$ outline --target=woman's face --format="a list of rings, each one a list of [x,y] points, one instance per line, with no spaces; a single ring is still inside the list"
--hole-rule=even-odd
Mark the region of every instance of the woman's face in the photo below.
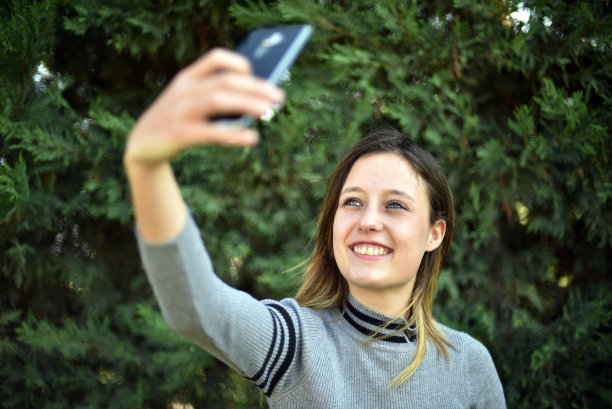
[[[347,282],[351,293],[358,301],[372,308],[381,301],[401,300],[400,310],[404,308],[412,292],[417,272],[424,253],[438,247],[445,234],[445,221],[438,221],[430,226],[429,201],[424,180],[403,157],[393,153],[377,153],[361,157],[355,162],[341,191],[333,226],[333,247],[335,259],[340,272]]]

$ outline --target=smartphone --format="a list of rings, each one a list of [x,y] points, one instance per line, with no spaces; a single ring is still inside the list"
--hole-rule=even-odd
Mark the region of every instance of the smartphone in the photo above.
[[[314,31],[311,25],[290,25],[283,26],[260,28],[251,32],[243,42],[235,50],[249,59],[255,76],[265,79],[274,84],[278,83],[294,62],[305,46]],[[214,119],[225,126],[243,128],[248,127],[254,119],[248,116],[236,116],[234,117],[222,117]]]

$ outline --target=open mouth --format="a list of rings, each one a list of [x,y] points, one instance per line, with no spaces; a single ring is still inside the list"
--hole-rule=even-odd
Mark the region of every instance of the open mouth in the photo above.
[[[386,248],[369,244],[358,244],[354,246],[353,245],[352,250],[356,253],[361,255],[376,256],[382,256],[390,253],[390,250]]]

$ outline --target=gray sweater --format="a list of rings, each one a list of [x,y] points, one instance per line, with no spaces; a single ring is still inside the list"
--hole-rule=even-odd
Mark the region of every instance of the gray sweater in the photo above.
[[[258,301],[248,294],[228,286],[216,276],[195,222],[190,216],[185,226],[176,238],[166,243],[152,244],[138,237],[141,254],[146,271],[166,321],[178,334],[203,348],[242,374],[264,392],[271,408],[382,408],[474,408],[493,409],[506,407],[502,386],[490,355],[483,345],[467,334],[439,325],[440,329],[457,349],[450,349],[450,361],[438,355],[433,343],[428,342],[426,356],[413,376],[396,390],[389,388],[390,382],[413,360],[416,332],[414,328],[384,339],[363,343],[364,339],[380,325],[389,321],[389,317],[371,310],[351,298],[343,315],[339,309],[315,310],[301,306],[293,299]],[[382,333],[392,333],[396,327],[392,325]]]

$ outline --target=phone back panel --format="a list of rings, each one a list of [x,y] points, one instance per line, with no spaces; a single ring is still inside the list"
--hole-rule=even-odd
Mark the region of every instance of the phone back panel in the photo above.
[[[258,29],[249,34],[248,38],[235,50],[239,53],[247,57],[250,61],[255,75],[268,80],[273,83],[277,83],[286,70],[290,67],[303,48],[313,31],[312,27],[308,25],[295,25],[291,26],[274,27]]]

